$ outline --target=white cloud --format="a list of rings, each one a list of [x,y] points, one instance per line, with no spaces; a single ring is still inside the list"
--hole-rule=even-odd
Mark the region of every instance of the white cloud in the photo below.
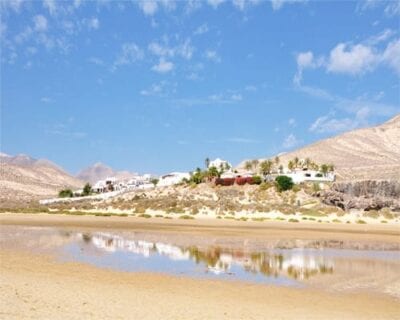
[[[138,4],[140,8],[143,12],[146,15],[151,16],[155,14],[158,9],[158,5],[156,1],[150,0],[147,0],[143,1],[139,1]]]
[[[142,50],[134,43],[130,43],[125,43],[122,45],[121,52],[118,56],[114,63],[113,67],[114,71],[116,67],[123,65],[127,65],[132,64],[144,58],[144,54]]]
[[[216,51],[212,50],[206,50],[205,55],[206,59],[207,59],[214,62],[218,63],[221,62],[221,58],[219,56]]]
[[[99,28],[100,24],[99,20],[97,19],[99,18],[94,17],[88,20],[88,25],[89,29],[92,29],[97,30]]]
[[[81,7],[80,6],[82,1],[80,0],[74,0],[73,4],[75,8]]]
[[[302,78],[303,70],[309,68],[315,68],[320,66],[324,64],[324,59],[321,57],[317,59],[315,58],[313,53],[310,51],[306,51],[308,52],[303,52],[299,53],[296,57],[297,67],[297,72],[294,77],[294,82],[295,84],[299,84],[302,80]]]
[[[186,14],[190,14],[199,9],[202,7],[203,1],[201,0],[188,0],[187,2],[186,0],[185,12]]]
[[[39,100],[44,103],[49,103],[53,101],[51,98],[47,97],[43,97]]]
[[[303,142],[297,138],[294,134],[289,134],[285,139],[282,144],[285,149],[289,149],[294,147],[297,146]]]
[[[41,32],[46,31],[48,26],[47,23],[47,19],[42,15],[37,15],[33,17],[34,27],[35,31]]]
[[[219,7],[218,6],[222,4],[225,0],[207,0],[207,3],[215,9]]]
[[[243,98],[241,94],[232,94],[231,97],[232,100],[237,101],[241,101]]]
[[[104,65],[104,61],[101,59],[96,57],[92,57],[88,59],[89,62],[97,65]]]
[[[253,92],[257,91],[257,87],[253,85],[247,85],[245,88],[246,91],[250,91]]]
[[[342,132],[348,130],[354,129],[356,126],[355,122],[352,119],[348,118],[344,118],[340,119],[332,118],[329,116],[324,116],[316,119],[316,120],[311,126],[309,130],[312,132],[323,133],[335,133]]]
[[[343,43],[339,43],[330,53],[329,62],[328,60],[327,69],[329,72],[340,73],[346,73],[354,75],[358,74],[362,74],[367,72],[373,70],[379,60],[377,56],[374,52],[373,48],[367,46],[362,44],[352,45],[348,45]]]
[[[296,124],[296,120],[294,118],[290,118],[288,121],[289,126],[294,127]]]
[[[380,49],[377,45],[390,39],[395,33],[389,29],[385,29],[384,31],[375,36],[368,38],[365,42],[356,44],[344,43],[337,44],[329,53],[329,57],[321,56],[316,58],[311,51],[299,53],[296,57],[297,65],[297,71],[294,76],[293,83],[299,86],[302,80],[304,70],[322,67],[329,73],[337,73],[348,74],[353,76],[358,75],[362,75],[368,72],[375,70],[378,66],[385,65],[392,69],[400,76],[400,38],[395,39],[388,43],[385,49]]]
[[[390,1],[388,5],[385,8],[384,12],[389,16],[396,16],[400,15],[400,1]]]
[[[196,30],[192,33],[195,35],[201,35],[207,33],[209,30],[207,23],[203,24],[196,28]]]
[[[400,75],[400,38],[389,43],[383,54],[383,62],[389,65],[390,66]]]
[[[153,66],[152,69],[154,71],[160,73],[167,73],[173,70],[174,66],[173,62],[167,61],[162,57],[161,57],[158,64]]]
[[[234,138],[229,138],[224,140],[228,142],[238,143],[249,144],[254,144],[262,142],[259,140],[247,138],[237,137],[232,137]]]
[[[284,6],[283,5],[287,4],[304,3],[308,1],[309,0],[270,0],[271,2],[272,9],[275,11],[280,9]]]
[[[162,85],[160,84],[154,84],[148,89],[144,89],[140,91],[140,94],[146,96],[156,95],[161,93],[162,91]]]
[[[335,113],[331,112],[327,115],[317,118],[315,122],[311,125],[309,129],[311,132],[322,133],[338,133],[347,131],[362,127],[368,125],[368,118],[373,112],[369,106],[363,106],[356,111],[353,117],[337,118],[335,117]]]
[[[382,42],[384,42],[396,34],[396,32],[391,29],[385,29],[381,33],[372,36],[364,42],[366,42],[366,44],[371,45],[371,46],[376,45]]]
[[[57,9],[56,1],[54,0],[43,0],[43,4],[44,8],[45,8],[49,11],[50,15],[54,15],[56,13]]]
[[[159,56],[169,56],[171,57],[175,55],[175,51],[174,48],[171,48],[167,46],[161,44],[157,42],[151,42],[148,47],[149,51],[153,54]]]
[[[175,46],[170,46],[167,44],[161,44],[158,42],[153,41],[149,44],[148,48],[151,53],[157,56],[164,57],[173,57],[177,55],[185,59],[189,60],[191,59],[195,49],[191,44],[191,40],[189,38],[182,42],[182,43]]]
[[[258,4],[262,2],[261,0],[233,0],[232,2],[233,6],[242,11],[243,11],[247,8],[251,6],[253,6]]]
[[[18,13],[20,10],[21,6],[23,2],[23,0],[9,0],[5,1],[0,1],[0,10],[5,10],[10,9]]]

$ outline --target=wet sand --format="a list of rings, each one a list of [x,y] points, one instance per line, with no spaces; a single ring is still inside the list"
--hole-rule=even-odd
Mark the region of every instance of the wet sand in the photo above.
[[[184,233],[196,235],[216,235],[222,237],[243,237],[263,239],[321,239],[363,241],[370,241],[400,244],[400,229],[398,225],[338,224],[293,223],[274,221],[265,221],[261,222],[251,221],[210,220],[172,220],[156,218],[147,219],[145,218],[112,216],[108,217],[63,215],[55,214],[28,214],[4,213],[0,216],[0,225],[46,226],[65,227],[92,229],[118,229],[134,231],[170,233]]]
[[[202,279],[195,279],[155,273],[131,273],[97,268],[86,264],[58,262],[51,256],[1,248],[0,253],[0,318],[5,319],[399,319],[400,300],[389,296],[370,293],[360,293],[328,292],[309,288],[305,289],[272,286],[242,282]],[[362,241],[370,240],[396,243],[400,241],[400,231],[396,228],[388,226],[342,225],[302,225],[274,222],[201,221],[178,221],[122,217],[71,216],[40,214],[1,214],[0,223],[4,225],[46,226],[104,229],[106,228],[171,233],[181,232],[205,236],[218,234],[228,237],[242,236],[269,239],[273,237],[300,239],[318,239],[323,238]]]

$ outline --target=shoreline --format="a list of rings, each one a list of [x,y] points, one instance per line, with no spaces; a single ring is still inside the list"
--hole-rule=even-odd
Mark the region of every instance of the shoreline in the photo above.
[[[314,240],[326,239],[344,241],[360,241],[382,243],[388,243],[400,245],[400,229],[394,225],[358,225],[354,224],[348,225],[331,224],[293,223],[278,221],[265,221],[261,222],[249,221],[211,220],[170,220],[166,219],[113,216],[102,217],[96,216],[81,216],[50,214],[42,214],[0,213],[0,225],[5,225],[70,228],[89,229],[109,229],[157,233],[176,233],[200,236],[215,236],[222,237],[247,238],[260,240],[283,239]]]

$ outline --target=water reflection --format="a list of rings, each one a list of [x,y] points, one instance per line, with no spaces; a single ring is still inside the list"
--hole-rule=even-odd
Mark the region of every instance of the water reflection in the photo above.
[[[145,258],[155,255],[166,257],[170,260],[175,261],[192,261],[199,265],[205,265],[206,271],[215,274],[233,274],[234,267],[239,267],[246,272],[254,274],[261,274],[270,277],[284,276],[302,280],[318,274],[331,274],[334,270],[334,264],[333,260],[322,255],[308,254],[304,251],[279,253],[273,252],[249,252],[244,250],[216,247],[214,246],[203,248],[196,246],[183,247],[161,242],[151,242],[143,240],[128,239],[118,235],[110,233],[99,232],[94,234],[86,233],[78,233],[77,235],[84,243],[93,245],[98,250],[108,253],[124,252],[139,255]]]
[[[334,240],[324,239],[313,241],[305,240],[275,239],[267,241],[258,239],[195,236],[182,234],[117,231],[88,231],[48,228],[0,226],[0,248],[10,250],[25,250],[32,253],[43,253],[53,255],[59,260],[90,264],[99,267],[128,272],[158,272],[182,276],[243,281],[277,285],[302,287],[309,286],[337,291],[353,291],[362,290],[387,294],[400,299],[400,250],[357,250],[353,247],[363,248],[374,244],[343,242],[338,245]],[[378,244],[378,248],[386,248],[387,244]]]

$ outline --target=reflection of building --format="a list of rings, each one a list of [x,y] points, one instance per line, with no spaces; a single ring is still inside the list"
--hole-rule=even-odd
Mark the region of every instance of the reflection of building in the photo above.
[[[318,256],[312,255],[306,252],[296,250],[283,253],[267,252],[256,253],[246,252],[239,250],[224,249],[217,247],[202,249],[194,246],[188,247],[181,247],[165,243],[126,239],[120,236],[109,233],[97,232],[91,235],[83,234],[81,236],[84,241],[90,241],[96,248],[109,252],[124,251],[148,257],[154,254],[165,256],[172,260],[192,260],[197,264],[204,264],[207,268],[207,270],[215,274],[228,273],[235,265],[248,272],[263,274],[267,276],[285,276],[301,280],[306,279],[313,275],[333,272],[333,262],[322,255]]]

